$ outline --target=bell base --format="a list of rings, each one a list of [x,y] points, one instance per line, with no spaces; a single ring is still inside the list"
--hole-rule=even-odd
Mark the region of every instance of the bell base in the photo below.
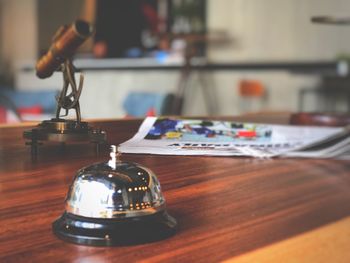
[[[54,234],[62,240],[81,245],[100,246],[120,246],[141,244],[158,241],[170,237],[176,233],[177,225],[177,221],[165,211],[162,211],[152,215],[121,219],[99,219],[77,216],[66,212],[58,219],[54,222],[52,226]]]

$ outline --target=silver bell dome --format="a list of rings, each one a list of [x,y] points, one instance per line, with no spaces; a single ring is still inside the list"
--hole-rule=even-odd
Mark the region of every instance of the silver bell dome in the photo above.
[[[79,170],[69,191],[66,201],[66,211],[72,214],[93,218],[116,218],[133,217],[153,214],[164,209],[165,203],[158,180],[152,171],[135,163],[125,162],[116,162],[113,166],[108,163],[102,163],[89,166]]]
[[[75,243],[93,245],[107,245],[141,243],[160,239],[174,233],[176,226],[176,220],[166,213],[165,206],[165,200],[162,194],[160,184],[155,174],[149,169],[135,163],[120,161],[115,146],[112,146],[111,159],[107,162],[94,164],[83,168],[78,171],[69,189],[65,203],[65,212],[53,225],[54,233],[61,238]]]

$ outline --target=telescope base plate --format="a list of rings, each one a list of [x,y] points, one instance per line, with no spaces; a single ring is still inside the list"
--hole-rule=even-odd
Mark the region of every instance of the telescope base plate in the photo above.
[[[37,156],[37,150],[38,146],[42,144],[42,142],[54,142],[63,144],[68,143],[84,143],[88,142],[96,144],[96,151],[98,154],[100,145],[106,143],[106,134],[104,131],[90,127],[87,122],[80,122],[72,120],[59,119],[55,118],[56,119],[46,120],[42,122],[36,127],[30,130],[24,131],[23,135],[24,139],[28,140],[25,145],[31,145],[31,152],[33,156]]]

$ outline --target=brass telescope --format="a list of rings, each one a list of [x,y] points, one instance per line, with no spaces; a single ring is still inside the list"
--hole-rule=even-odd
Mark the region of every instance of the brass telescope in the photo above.
[[[52,43],[48,51],[45,55],[40,58],[36,65],[36,75],[42,79],[50,77],[61,65],[63,63],[72,56],[78,48],[86,39],[92,35],[93,31],[92,26],[88,23],[82,20],[78,20],[69,26],[64,26],[60,27],[56,34],[54,35]]]
[[[81,20],[77,20],[69,26],[61,26],[53,37],[51,46],[46,54],[40,58],[36,65],[36,75],[40,78],[48,78],[56,71],[61,71],[63,75],[63,87],[60,93],[56,97],[57,104],[56,117],[49,120],[45,120],[32,130],[25,131],[23,135],[26,140],[28,140],[26,144],[31,145],[32,156],[36,158],[37,152],[37,147],[45,141],[56,142],[62,145],[72,142],[84,143],[85,142],[93,142],[96,146],[97,153],[100,145],[106,143],[106,134],[104,131],[90,127],[88,123],[81,120],[80,106],[79,99],[82,91],[84,76],[80,73],[79,83],[75,79],[75,74],[76,70],[72,62],[72,58],[77,49],[86,39],[92,35],[93,31],[89,23]],[[68,115],[69,110],[75,110],[76,115],[76,119],[62,119]],[[65,113],[61,114],[62,109]]]

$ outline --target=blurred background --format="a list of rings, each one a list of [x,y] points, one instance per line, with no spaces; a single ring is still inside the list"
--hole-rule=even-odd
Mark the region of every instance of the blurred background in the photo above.
[[[0,0],[0,122],[15,122],[19,120],[38,120],[52,117],[55,110],[55,96],[62,87],[62,73],[56,72],[52,77],[42,80],[35,76],[35,63],[50,47],[52,37],[61,25],[68,24],[79,18],[94,24],[95,35],[78,50],[73,63],[86,75],[81,99],[82,118],[117,118],[127,116],[141,117],[149,115],[179,114],[189,116],[220,115],[235,115],[250,112],[294,112],[307,111],[348,112],[350,108],[350,79],[348,75],[348,60],[350,56],[350,26],[311,23],[311,17],[323,15],[341,17],[350,16],[350,2],[346,0],[248,0],[32,0]]]

